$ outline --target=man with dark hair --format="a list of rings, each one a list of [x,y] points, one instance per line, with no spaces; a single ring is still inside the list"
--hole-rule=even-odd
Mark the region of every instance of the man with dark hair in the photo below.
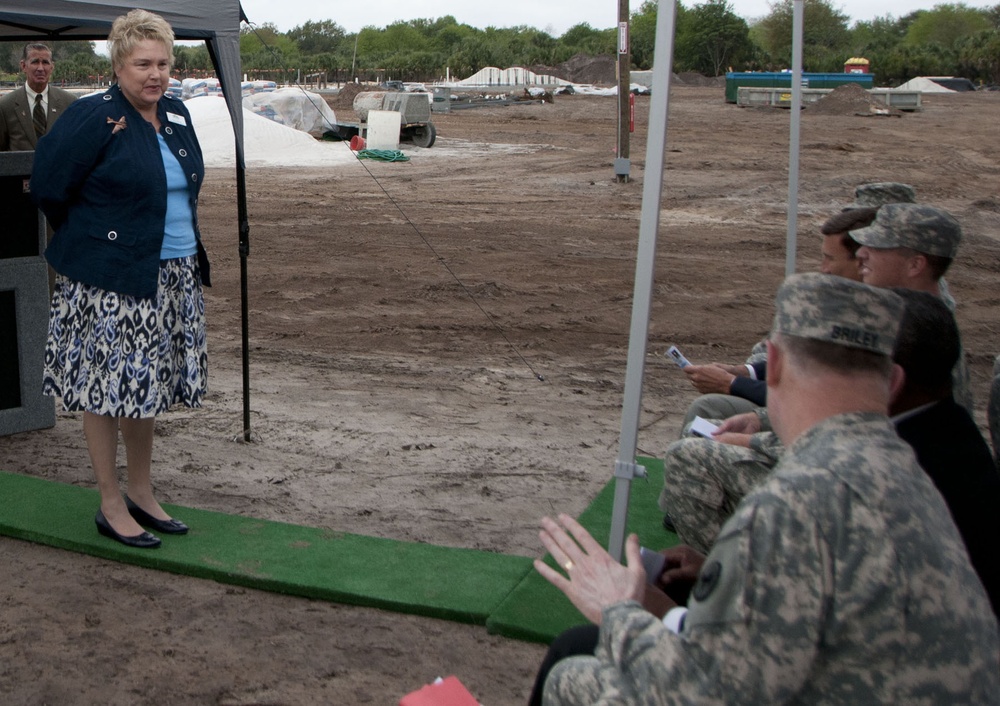
[[[0,151],[34,150],[38,139],[46,132],[75,98],[70,92],[48,84],[54,68],[51,49],[45,44],[34,43],[24,46],[20,67],[25,76],[25,85],[12,91],[0,98]]]
[[[690,405],[681,426],[686,429],[695,416],[711,419],[723,419],[764,405],[766,398],[763,364],[766,360],[763,341],[755,345],[744,365],[715,364],[685,367],[684,371],[694,386],[702,395]],[[821,249],[822,257],[820,271],[856,280],[861,279],[855,254],[860,246],[849,235],[849,231],[865,227],[871,224],[881,206],[892,203],[916,203],[916,191],[911,185],[895,182],[874,182],[856,185],[854,203],[830,218],[821,227],[821,233],[824,237]]]
[[[826,220],[820,228],[820,232],[824,236],[821,247],[822,258],[820,268],[821,272],[856,280],[860,279],[856,254],[860,245],[850,237],[849,231],[868,226],[874,221],[878,209],[873,207],[846,209]]]
[[[537,560],[535,568],[565,594],[586,617],[600,626],[595,653],[557,661],[544,683],[544,702],[553,706],[602,703],[719,703],[872,704],[929,703],[996,704],[1000,698],[997,622],[941,496],[885,415],[892,395],[903,379],[890,361],[904,301],[894,292],[820,274],[790,276],[778,291],[768,353],[769,410],[774,428],[787,448],[777,468],[740,503],[704,559],[693,553],[681,558],[681,573],[697,577],[686,608],[672,607],[661,618],[643,607],[648,588],[635,534],[626,539],[627,566],[617,563],[573,518],[543,519],[540,539],[564,574]]]
[[[708,419],[722,419],[766,405],[766,356],[753,354],[744,365],[711,364],[686,366],[683,370],[696,389],[703,394],[689,406],[682,424],[684,429],[698,416]],[[846,208],[825,221],[819,229],[822,235],[820,272],[856,280],[861,279],[855,254],[860,246],[849,235],[849,230],[867,226],[876,218],[877,207]],[[906,186],[889,183],[877,185],[881,187]]]

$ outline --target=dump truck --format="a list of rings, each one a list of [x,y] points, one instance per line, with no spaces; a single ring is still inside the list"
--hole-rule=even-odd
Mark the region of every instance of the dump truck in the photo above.
[[[330,132],[338,139],[348,141],[357,136],[364,137],[369,111],[374,110],[396,111],[401,115],[400,142],[409,142],[418,147],[430,148],[436,140],[436,130],[431,120],[431,111],[429,95],[425,93],[394,91],[371,91],[357,94],[353,102],[353,108],[357,118],[356,122],[342,121],[338,115],[334,128]]]

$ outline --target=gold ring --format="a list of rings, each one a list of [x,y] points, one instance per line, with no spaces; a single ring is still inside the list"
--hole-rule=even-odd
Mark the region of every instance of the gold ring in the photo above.
[[[569,571],[574,567],[574,564],[572,560],[567,560],[563,565],[564,570],[568,572]]]

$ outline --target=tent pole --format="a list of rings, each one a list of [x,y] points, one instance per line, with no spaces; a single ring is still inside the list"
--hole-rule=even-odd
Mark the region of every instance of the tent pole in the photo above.
[[[246,184],[246,171],[243,157],[241,153],[238,158],[237,173],[240,273],[242,364],[243,414],[243,438],[245,442],[251,441],[250,410],[249,340],[248,293],[248,269],[247,265],[250,247]]]
[[[798,187],[799,183],[800,131],[802,106],[802,57],[804,0],[793,0],[793,23],[791,97],[788,195],[787,200],[788,206],[787,223],[785,277],[794,274],[796,268]]]
[[[238,57],[239,37],[238,30],[222,36],[217,36],[214,42],[207,42],[209,54],[222,81],[222,86],[234,129],[238,220],[238,246],[240,266],[243,420],[243,439],[247,442],[251,441],[250,414],[249,335],[248,276],[247,262],[250,249],[245,156],[243,138],[243,121],[242,90],[239,78],[241,74]],[[224,62],[219,50],[220,46],[229,50],[224,56],[235,57],[236,62]],[[240,8],[240,20],[247,20]]]
[[[608,551],[616,560],[621,561],[626,530],[631,479],[646,476],[646,471],[635,460],[651,303],[657,239],[661,206],[670,83],[671,79],[676,8],[676,0],[662,0],[658,4],[652,85],[639,235],[623,407],[619,451],[614,470],[616,481]]]

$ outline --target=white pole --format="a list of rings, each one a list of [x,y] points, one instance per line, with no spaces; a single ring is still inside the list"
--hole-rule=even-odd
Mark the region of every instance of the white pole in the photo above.
[[[800,131],[802,103],[802,57],[804,0],[793,0],[792,83],[788,194],[787,201],[788,206],[787,223],[785,276],[793,274],[796,268],[797,221],[798,187],[799,177]]]
[[[647,133],[647,143],[637,256],[619,449],[614,471],[616,482],[608,550],[616,560],[621,561],[624,545],[631,479],[645,476],[645,470],[635,461],[653,283],[657,238],[660,218],[668,110],[668,103],[673,52],[676,6],[676,0],[663,0],[659,5],[657,14],[652,85]]]

